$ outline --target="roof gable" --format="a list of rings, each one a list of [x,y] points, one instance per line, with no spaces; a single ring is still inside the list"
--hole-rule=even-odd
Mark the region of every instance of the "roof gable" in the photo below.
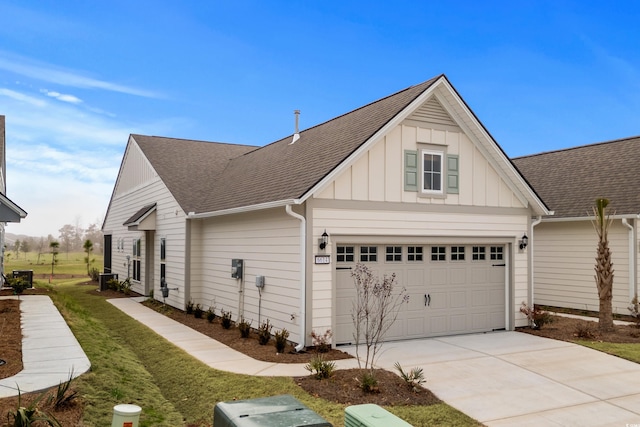
[[[610,199],[612,211],[619,215],[636,215],[640,213],[640,176],[637,172],[637,167],[640,162],[640,136],[623,139],[516,158],[512,161],[555,213],[554,217],[581,217],[592,216],[592,208],[597,197],[604,197]]]

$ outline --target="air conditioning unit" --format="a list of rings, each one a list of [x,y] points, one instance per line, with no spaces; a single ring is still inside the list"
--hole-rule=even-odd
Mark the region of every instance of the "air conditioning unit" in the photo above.
[[[374,404],[362,404],[350,406],[345,409],[345,427],[412,427],[410,424],[379,406]]]

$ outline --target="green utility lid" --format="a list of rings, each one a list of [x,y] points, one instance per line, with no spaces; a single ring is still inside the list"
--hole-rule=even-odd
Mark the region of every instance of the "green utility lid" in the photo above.
[[[215,405],[213,421],[214,427],[255,427],[259,426],[296,427],[302,426],[319,427],[332,427],[332,425],[292,396],[288,395],[280,395],[271,397],[238,401],[220,402]]]
[[[345,427],[412,427],[410,424],[379,406],[374,404],[362,404],[350,406],[345,409]]]

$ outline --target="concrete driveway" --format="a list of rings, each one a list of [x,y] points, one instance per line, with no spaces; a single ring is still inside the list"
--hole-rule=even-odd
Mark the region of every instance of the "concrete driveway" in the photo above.
[[[395,363],[399,362],[405,370],[418,366],[423,368],[427,381],[426,386],[445,402],[488,426],[612,426],[621,427],[640,426],[640,365],[574,344],[542,338],[518,332],[495,332],[489,333],[384,343],[377,365],[393,372]],[[355,346],[339,348],[355,355]]]

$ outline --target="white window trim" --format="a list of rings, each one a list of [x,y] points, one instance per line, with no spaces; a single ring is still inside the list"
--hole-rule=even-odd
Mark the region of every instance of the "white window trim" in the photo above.
[[[421,149],[420,152],[420,163],[419,167],[420,175],[420,189],[421,193],[431,195],[444,195],[444,178],[445,172],[444,167],[445,153],[442,151],[427,149]],[[425,182],[424,178],[425,174],[424,163],[424,158],[425,154],[434,155],[440,156],[440,190],[429,190],[425,189]]]

